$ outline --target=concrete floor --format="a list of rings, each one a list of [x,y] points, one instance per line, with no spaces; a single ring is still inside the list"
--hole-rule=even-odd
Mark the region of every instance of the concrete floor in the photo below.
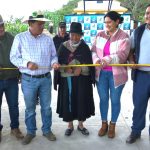
[[[85,122],[85,126],[89,129],[90,135],[87,137],[84,136],[76,130],[77,123],[75,120],[75,129],[73,133],[70,137],[65,137],[64,132],[67,126],[67,124],[60,119],[56,113],[56,106],[57,92],[52,91],[52,101],[53,117],[53,121],[52,130],[56,135],[58,141],[52,142],[48,141],[45,137],[42,136],[41,125],[40,106],[37,106],[37,125],[38,129],[37,131],[37,135],[29,145],[23,146],[20,141],[18,141],[10,135],[10,129],[9,124],[10,124],[7,104],[6,103],[5,97],[3,98],[2,113],[2,121],[4,126],[2,134],[2,141],[0,144],[0,150],[42,150],[60,150],[58,149],[65,150],[108,150],[150,150],[150,141],[148,132],[149,124],[149,116],[150,106],[148,106],[146,118],[147,118],[146,128],[143,130],[142,135],[140,140],[133,144],[126,144],[126,139],[129,134],[131,130],[130,127],[132,123],[132,112],[133,108],[132,99],[132,81],[129,79],[123,91],[121,99],[122,103],[121,111],[116,127],[116,136],[114,139],[110,139],[106,136],[102,137],[98,137],[97,133],[100,127],[101,123],[99,111],[99,98],[97,94],[97,90],[94,88],[95,109],[96,108],[95,112],[95,116],[92,117]],[[20,119],[20,127],[23,133],[26,134],[26,128],[24,122],[24,108],[25,110],[24,102],[21,90],[20,91],[19,97]],[[110,111],[109,113],[109,120],[110,118]]]

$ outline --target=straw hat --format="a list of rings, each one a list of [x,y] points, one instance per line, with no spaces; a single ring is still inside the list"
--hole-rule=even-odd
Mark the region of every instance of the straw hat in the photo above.
[[[28,21],[35,20],[33,21],[38,21],[49,22],[50,20],[44,17],[44,16],[41,11],[36,12],[32,13],[31,17],[30,15],[29,18],[23,21],[23,23],[28,23]]]

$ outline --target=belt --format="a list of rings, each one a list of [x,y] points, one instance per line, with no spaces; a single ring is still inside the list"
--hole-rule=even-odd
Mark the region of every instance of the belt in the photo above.
[[[24,73],[23,74],[32,78],[43,78],[49,75],[50,73],[49,72],[44,74],[38,75],[32,75]]]
[[[150,71],[148,71],[138,70],[139,72],[144,73],[150,75]]]

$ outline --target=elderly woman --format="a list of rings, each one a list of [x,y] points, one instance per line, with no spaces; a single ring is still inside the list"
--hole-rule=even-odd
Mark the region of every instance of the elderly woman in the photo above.
[[[77,129],[83,134],[85,135],[89,135],[89,131],[84,127],[83,123],[85,120],[93,115],[95,110],[93,97],[93,93],[92,84],[94,84],[95,80],[95,71],[93,67],[68,67],[66,68],[62,68],[61,67],[59,76],[55,77],[55,83],[59,85],[58,91],[57,112],[58,113],[60,118],[63,118],[63,122],[64,121],[68,122],[68,127],[65,132],[65,136],[70,136],[72,133],[74,129],[73,121],[78,119],[78,125]],[[70,40],[69,40],[65,42],[59,47],[58,54],[58,60],[61,65],[80,64],[92,64],[92,56],[90,50],[88,46],[81,38],[83,34],[82,32],[82,28],[81,24],[76,22],[72,22],[70,28]],[[55,87],[57,86],[56,84]]]
[[[104,16],[105,26],[105,31],[102,31],[98,33],[91,49],[92,51],[93,62],[96,64],[101,64],[101,67],[97,67],[96,70],[96,83],[98,92],[100,99],[100,110],[102,122],[102,126],[99,131],[98,134],[100,136],[104,136],[107,132],[108,130],[108,137],[110,138],[114,138],[115,136],[115,127],[120,111],[120,105],[121,107],[120,100],[121,94],[125,84],[128,78],[127,73],[127,68],[125,67],[118,67],[114,66],[114,67],[109,66],[109,64],[117,64],[126,63],[130,48],[130,42],[128,34],[123,31],[124,30],[119,29],[119,24],[123,23],[123,18],[118,13],[114,11],[110,11]],[[108,117],[107,119],[109,104],[109,98],[111,101],[111,120],[109,126],[108,125]]]

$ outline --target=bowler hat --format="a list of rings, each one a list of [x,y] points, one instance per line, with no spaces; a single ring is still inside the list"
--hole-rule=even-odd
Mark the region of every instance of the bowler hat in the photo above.
[[[70,26],[70,33],[76,33],[82,35],[83,35],[82,28],[82,27],[81,23],[76,22],[72,22]]]
[[[0,14],[0,25],[3,24],[4,24],[4,22],[2,16]]]

